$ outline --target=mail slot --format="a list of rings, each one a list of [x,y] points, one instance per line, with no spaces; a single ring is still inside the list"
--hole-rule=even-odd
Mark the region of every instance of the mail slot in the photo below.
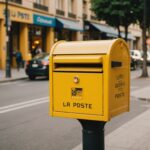
[[[108,121],[113,117],[129,110],[129,105],[130,67],[130,63],[129,50],[127,45],[124,40],[120,39],[114,40],[89,41],[71,42],[57,42],[52,48],[50,55],[50,114],[51,116],[72,118],[89,120],[104,121]]]

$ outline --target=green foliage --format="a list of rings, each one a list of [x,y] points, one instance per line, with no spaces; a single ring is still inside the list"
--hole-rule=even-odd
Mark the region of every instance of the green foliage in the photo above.
[[[106,0],[91,0],[92,6],[92,10],[96,15],[99,20],[104,20],[110,25],[117,28],[121,25],[125,27],[128,27],[130,24],[135,23],[139,23],[142,28],[143,24],[144,16],[143,18],[144,4],[144,0]],[[146,2],[146,15],[147,21],[146,23],[147,27],[150,26],[150,0],[145,0]]]
[[[97,18],[101,20],[105,20],[108,24],[112,26],[117,27],[121,25],[125,25],[127,26],[131,24],[131,22],[135,22],[135,17],[132,15],[134,11],[130,10],[131,4],[132,3],[131,0],[110,0],[92,0],[92,11],[96,14]]]
[[[125,36],[126,34],[125,40],[127,40],[128,26],[131,24],[138,23],[140,26],[142,30],[142,48],[144,53],[143,58],[144,58],[143,65],[143,70],[142,75],[143,77],[147,77],[148,76],[146,64],[147,65],[146,59],[147,61],[147,55],[146,36],[146,30],[147,28],[147,32],[150,27],[150,0],[91,0],[92,5],[92,9],[93,11],[96,15],[99,20],[105,20],[107,24],[108,24],[117,28],[120,33],[119,28],[120,26],[124,26],[125,30]]]
[[[137,22],[138,22],[141,27],[142,28],[143,28],[144,22],[144,1],[145,1],[145,7],[146,11],[145,13],[146,23],[146,27],[147,29],[150,25],[150,0],[137,0],[132,0],[132,5],[133,13],[135,17]]]

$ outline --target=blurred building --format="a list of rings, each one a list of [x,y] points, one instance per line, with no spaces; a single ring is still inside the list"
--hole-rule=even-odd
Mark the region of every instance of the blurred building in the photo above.
[[[10,47],[11,63],[12,67],[15,67],[15,59],[14,55],[16,51],[21,51],[24,60],[28,60],[38,45],[40,46],[44,52],[49,52],[54,42],[61,40],[66,40],[70,41],[75,40],[90,40],[107,39],[111,39],[116,38],[118,34],[116,30],[110,26],[106,25],[104,21],[97,21],[95,15],[91,12],[90,8],[91,8],[90,0],[9,0],[9,15],[10,23],[9,21],[10,27],[10,36],[9,34]],[[5,20],[5,0],[0,0],[0,68],[5,68],[6,60],[6,43]],[[138,28],[137,31],[134,27],[130,27],[130,32],[128,36],[129,42],[130,47],[135,49],[136,48],[140,48],[141,44],[140,45],[141,32]]]

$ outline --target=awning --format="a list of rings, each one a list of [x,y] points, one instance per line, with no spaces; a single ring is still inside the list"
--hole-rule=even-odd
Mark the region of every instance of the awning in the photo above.
[[[78,23],[80,22],[76,21],[73,21],[60,18],[57,18],[56,26],[57,28],[61,28],[68,29],[76,31],[83,31],[83,26]]]
[[[106,33],[107,37],[113,37],[117,38],[118,36],[118,31],[113,28],[113,27],[106,25],[99,24],[93,23],[90,22],[90,26],[91,25],[95,28],[101,32],[102,32]],[[130,40],[136,40],[136,38],[130,33],[128,33],[128,37],[126,37]],[[121,37],[124,38],[125,38],[125,33],[121,33]]]
[[[98,30],[107,34],[108,37],[118,37],[118,33],[117,30],[116,30],[112,27],[105,25],[98,24],[94,23],[89,23]]]
[[[128,33],[127,38],[127,39],[132,40],[136,40],[136,38],[130,33]],[[125,37],[125,33],[121,33],[121,35],[124,39]]]

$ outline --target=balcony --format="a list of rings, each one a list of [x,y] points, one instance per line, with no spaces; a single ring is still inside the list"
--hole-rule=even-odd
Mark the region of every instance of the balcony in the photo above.
[[[63,10],[57,9],[56,10],[56,14],[59,15],[64,16],[64,14],[65,14]]]
[[[68,15],[68,17],[75,19],[76,17],[76,15],[74,14],[69,12]]]
[[[91,20],[97,20],[97,18],[98,17],[91,15]]]
[[[84,13],[83,16],[83,20],[87,20],[87,14]]]
[[[33,3],[33,7],[40,10],[44,11],[48,11],[49,10],[47,6],[37,3]]]
[[[7,0],[10,2],[17,3],[18,4],[22,4],[22,0]]]

